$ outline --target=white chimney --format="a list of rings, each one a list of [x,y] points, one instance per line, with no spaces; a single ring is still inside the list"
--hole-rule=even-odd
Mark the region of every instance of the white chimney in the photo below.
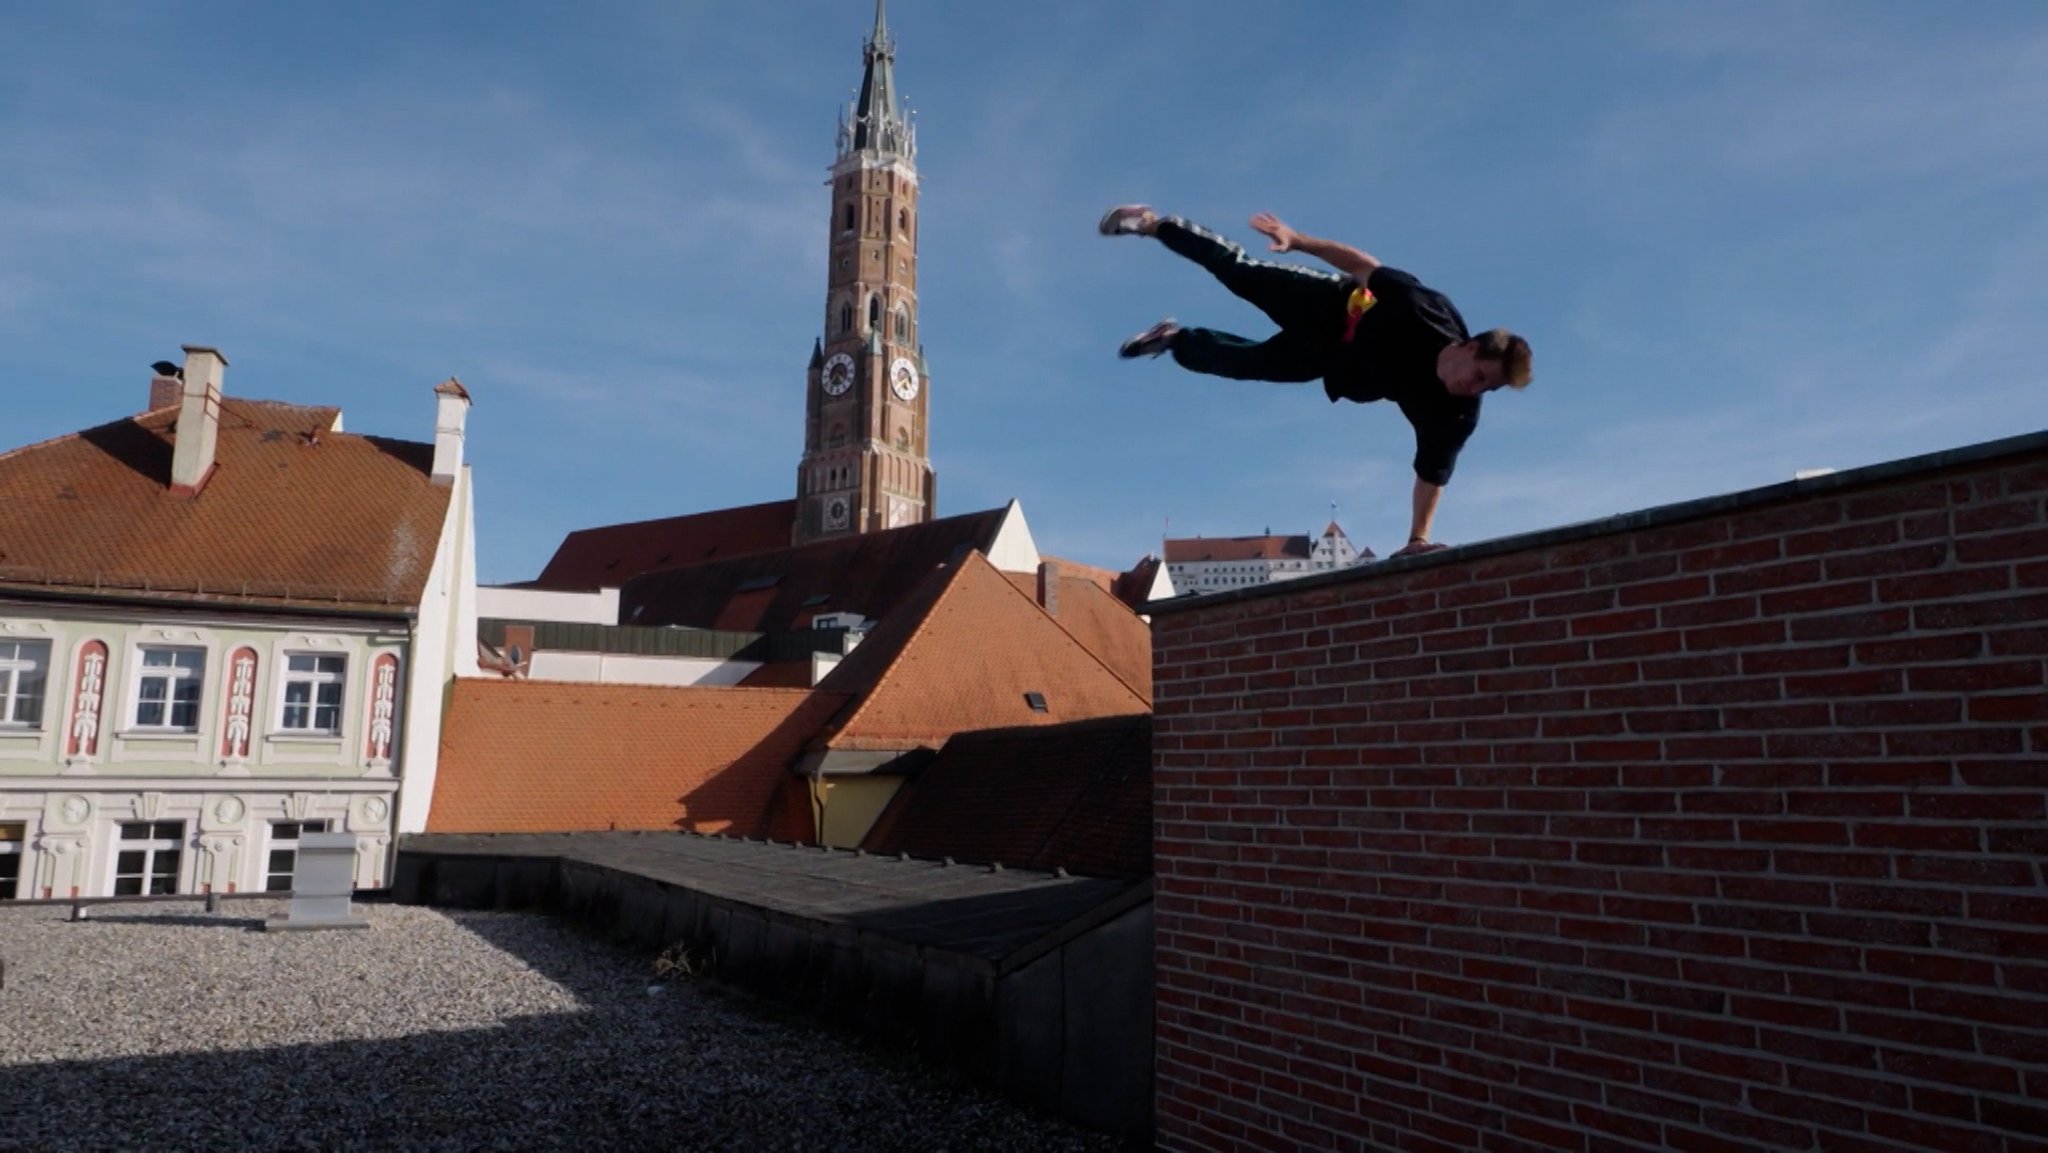
[[[468,392],[453,376],[434,389],[438,397],[434,449],[431,476],[437,482],[453,482],[462,469],[466,416],[471,402]]]
[[[175,428],[170,491],[183,494],[197,494],[215,466],[220,417],[223,371],[228,362],[217,349],[204,346],[183,345],[185,357],[178,419]]]

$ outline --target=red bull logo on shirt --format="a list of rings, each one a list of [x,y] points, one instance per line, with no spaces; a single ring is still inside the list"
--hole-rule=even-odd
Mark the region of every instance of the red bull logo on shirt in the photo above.
[[[1377,303],[1376,298],[1371,291],[1361,284],[1352,290],[1347,301],[1347,310],[1346,323],[1342,339],[1344,343],[1352,342],[1359,322],[1363,315]]]

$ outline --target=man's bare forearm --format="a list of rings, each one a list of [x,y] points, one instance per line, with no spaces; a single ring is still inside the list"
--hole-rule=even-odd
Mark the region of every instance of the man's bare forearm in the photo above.
[[[1362,250],[1341,242],[1297,233],[1293,245],[1295,249],[1321,260],[1363,284],[1373,270],[1381,264],[1376,258]]]
[[[1411,543],[1428,540],[1433,524],[1433,518],[1443,491],[1441,486],[1431,484],[1418,478],[1415,484],[1412,497]]]

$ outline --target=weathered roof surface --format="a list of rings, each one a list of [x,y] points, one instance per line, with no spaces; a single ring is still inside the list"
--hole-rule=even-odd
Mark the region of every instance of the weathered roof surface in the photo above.
[[[1098,922],[1108,913],[1141,902],[1149,892],[1148,881],[1071,877],[884,858],[852,852],[674,833],[648,832],[521,836],[410,836],[400,839],[401,854],[571,860],[679,886],[701,894],[812,921],[841,925],[904,943],[958,953],[998,965],[1050,937]]]
[[[898,791],[862,843],[869,852],[899,853],[1045,870],[1063,867],[1076,874],[1145,877],[1152,873],[1151,716],[1136,715],[1095,719],[1047,727],[964,732],[951,738],[927,767]]]
[[[1312,553],[1312,543],[1307,535],[1269,536],[1169,539],[1164,542],[1165,560],[1169,563],[1194,563],[1216,561],[1297,559],[1308,559]]]
[[[1149,712],[1149,700],[1067,632],[978,553],[972,553],[924,580],[906,601],[820,681],[819,688],[856,699],[817,742],[833,750],[878,750],[938,747],[955,732],[984,728],[1052,724],[1100,716]],[[1026,694],[1040,695],[1045,711],[1034,710]]]
[[[569,533],[531,587],[570,591],[622,586],[643,573],[788,547],[797,514],[794,499],[659,519],[588,528]]]
[[[214,470],[196,496],[171,493],[170,478],[177,407],[169,407],[0,454],[0,588],[152,600],[404,612],[417,607],[439,543],[452,488],[430,479],[433,445],[332,431],[339,410],[223,397]]]
[[[620,595],[621,623],[776,632],[805,628],[817,615],[849,611],[880,621],[931,571],[966,549],[991,550],[1008,510],[999,508],[883,531],[758,552],[746,556],[648,573],[624,585]]]
[[[1074,575],[1061,567],[1055,609],[1051,615],[1060,626],[1148,701],[1152,698],[1151,628],[1124,602],[1109,591],[1094,576],[1102,570]],[[1039,595],[1039,578],[1034,574],[1004,573],[1011,583],[1043,608]]]
[[[435,832],[524,832],[623,829],[681,829],[763,835],[773,826],[776,791],[805,743],[845,699],[803,690],[457,679],[443,726],[439,767],[427,828]]]

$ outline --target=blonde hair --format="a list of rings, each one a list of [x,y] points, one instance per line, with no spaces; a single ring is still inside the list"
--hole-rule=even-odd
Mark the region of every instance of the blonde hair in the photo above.
[[[1525,388],[1533,378],[1532,350],[1525,339],[1504,328],[1497,328],[1488,331],[1475,338],[1476,356],[1502,364],[1505,383],[1517,389]]]

